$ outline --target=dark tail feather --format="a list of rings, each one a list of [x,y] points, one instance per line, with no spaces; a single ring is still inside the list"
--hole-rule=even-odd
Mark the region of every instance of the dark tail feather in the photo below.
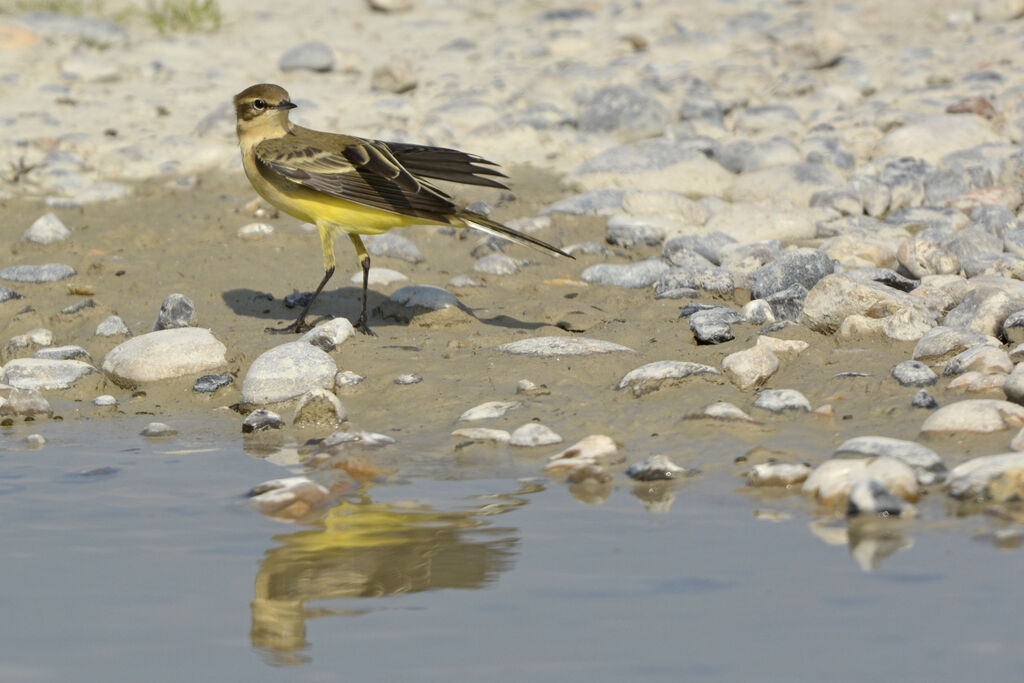
[[[556,247],[532,236],[515,230],[473,212],[463,211],[456,216],[467,226],[502,238],[522,245],[549,251],[574,260],[575,257]]]
[[[386,144],[400,164],[413,175],[465,184],[507,189],[506,185],[493,178],[505,178],[505,174],[496,168],[496,164],[478,156],[452,149],[402,143],[387,142]]]

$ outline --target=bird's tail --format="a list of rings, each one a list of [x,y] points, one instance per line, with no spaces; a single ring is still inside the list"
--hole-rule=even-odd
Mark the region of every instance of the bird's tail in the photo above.
[[[459,213],[457,217],[468,227],[526,246],[549,251],[562,256],[574,259],[575,257],[556,247],[532,236],[508,227],[474,212],[464,211]]]

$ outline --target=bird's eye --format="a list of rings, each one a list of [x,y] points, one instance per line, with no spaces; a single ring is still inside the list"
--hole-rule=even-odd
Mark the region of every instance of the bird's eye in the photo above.
[[[258,110],[262,110],[266,108],[266,102],[261,99],[255,99],[252,103],[253,107]]]

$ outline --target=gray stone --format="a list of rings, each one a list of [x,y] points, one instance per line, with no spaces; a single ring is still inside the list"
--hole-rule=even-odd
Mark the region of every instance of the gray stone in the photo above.
[[[22,295],[11,289],[0,285],[0,303],[2,303],[13,300],[24,298]]]
[[[841,444],[831,455],[835,458],[848,458],[855,455],[867,457],[892,457],[902,461],[914,469],[919,484],[926,486],[943,481],[947,469],[940,456],[933,450],[915,442],[880,436],[864,436],[850,439]]]
[[[638,289],[649,287],[669,270],[669,265],[659,258],[654,258],[631,264],[597,264],[589,267],[582,272],[581,279],[587,283],[617,286]]]
[[[867,478],[855,482],[850,489],[846,513],[848,517],[854,517],[868,515],[883,517],[912,517],[916,515],[916,507],[889,492],[880,482],[872,478]]]
[[[1010,314],[1004,321],[1002,325],[1002,336],[1006,339],[1008,343],[1017,344],[1024,342],[1024,309]]]
[[[465,310],[465,306],[461,303],[455,295],[441,288],[427,285],[408,285],[397,290],[388,298],[392,303],[409,308],[425,308],[431,310],[439,310],[450,307],[455,307]]]
[[[401,94],[408,92],[416,88],[418,81],[414,64],[409,59],[398,56],[393,56],[385,63],[373,69],[371,80],[371,88],[377,91]]]
[[[340,388],[345,387],[353,387],[365,380],[365,376],[363,376],[351,371],[341,371],[335,377],[335,386]]]
[[[939,404],[930,393],[923,389],[922,389],[914,395],[911,403],[912,407],[933,410],[938,408]]]
[[[80,360],[88,362],[92,360],[90,355],[85,349],[80,346],[74,345],[64,345],[66,346],[41,348],[33,353],[32,358],[54,360]]]
[[[882,216],[889,210],[891,195],[889,187],[873,176],[855,175],[849,178],[849,186],[857,196],[867,216],[878,217]]]
[[[148,437],[169,437],[178,434],[177,430],[164,423],[158,422],[151,422],[141,431],[141,435]]]
[[[912,360],[908,360],[900,363],[895,366],[892,371],[893,377],[898,381],[901,386],[916,387],[924,387],[934,385],[937,381],[937,375],[926,365],[920,361]]]
[[[776,413],[780,413],[792,410],[810,412],[811,406],[806,397],[800,391],[789,389],[775,390],[767,389],[758,392],[752,406]]]
[[[1014,368],[1008,353],[1002,349],[983,343],[968,348],[947,361],[943,369],[943,376],[959,375],[968,372],[980,372],[984,374],[1009,374]]]
[[[421,375],[414,373],[409,373],[403,374],[395,378],[393,383],[397,385],[409,385],[421,383],[424,379]]]
[[[197,393],[211,393],[215,392],[219,389],[229,385],[234,381],[234,377],[229,374],[208,374],[198,377],[193,385],[193,391]]]
[[[641,215],[615,214],[608,219],[606,240],[610,243],[627,249],[639,245],[655,246],[660,245],[668,234],[679,232],[684,226],[677,222],[660,216]]]
[[[809,292],[802,284],[794,283],[785,289],[768,295],[764,300],[769,306],[775,319],[779,321],[796,321],[802,312],[804,303]]]
[[[242,427],[242,433],[250,433],[272,429],[279,429],[283,427],[285,423],[279,414],[269,410],[263,409],[255,409],[243,420]]]
[[[53,410],[48,402],[36,388],[19,388],[15,387],[8,392],[6,402],[0,403],[0,416],[31,417],[42,415],[53,416]]]
[[[509,444],[513,446],[524,447],[534,447],[557,444],[563,441],[562,437],[543,424],[531,422],[523,425],[514,430],[510,435]]]
[[[1024,298],[995,287],[981,286],[969,291],[961,302],[947,313],[943,324],[948,327],[961,327],[974,330],[993,337],[1000,333],[1003,324],[1010,314],[1020,310],[1024,302]]]
[[[131,335],[130,330],[122,319],[116,315],[112,315],[103,320],[97,327],[95,331],[95,336],[111,337],[112,336],[123,336],[127,337]]]
[[[351,322],[345,318],[334,318],[318,325],[304,334],[299,340],[313,345],[327,352],[333,352],[344,342],[355,335],[355,330]]]
[[[805,248],[798,248],[784,254],[777,259],[754,272],[749,279],[752,298],[768,299],[770,295],[784,290],[795,284],[799,284],[809,291],[820,280],[834,271],[835,265],[831,258],[821,250]]]
[[[715,155],[716,160],[724,167],[734,173],[747,173],[770,167],[791,165],[802,161],[800,152],[793,143],[781,136],[776,136],[771,138],[753,141],[749,140],[740,140],[723,145]]]
[[[521,404],[519,401],[489,401],[463,412],[458,419],[458,421],[475,421],[485,419],[494,419],[502,417],[512,410],[519,408]]]
[[[113,22],[97,18],[76,16],[69,14],[39,11],[18,15],[18,21],[26,25],[34,31],[47,36],[77,38],[96,45],[108,45],[125,41],[129,35],[127,30]]]
[[[255,359],[247,372],[242,384],[241,403],[251,405],[263,405],[277,403],[301,396],[312,389],[331,389],[338,369],[333,359],[321,349],[305,342],[297,341],[279,345],[268,350]]]
[[[27,241],[45,245],[68,240],[72,233],[54,213],[48,213],[35,220],[22,237]]]
[[[201,328],[178,328],[147,333],[121,343],[107,354],[102,365],[103,371],[119,384],[127,386],[202,373],[226,365],[226,347],[211,334],[210,330]]]
[[[865,267],[853,269],[846,271],[850,277],[867,281],[877,282],[892,288],[905,292],[911,292],[919,286],[919,282],[906,277],[888,268],[877,268]]]
[[[153,327],[153,331],[190,327],[197,325],[197,318],[194,304],[190,298],[182,294],[174,293],[165,298],[161,305],[159,312]]]
[[[671,260],[675,251],[680,250],[687,250],[697,253],[715,265],[721,265],[726,248],[738,244],[736,238],[719,231],[703,235],[681,235],[670,239],[665,242],[663,249],[663,256]]]
[[[660,277],[655,284],[655,292],[656,298],[680,298],[674,294],[682,290],[702,290],[711,294],[730,298],[734,292],[735,286],[731,272],[723,268],[711,266],[704,268],[699,266],[691,268],[681,267],[673,268]]]
[[[975,345],[984,343],[990,345],[999,346],[999,341],[993,337],[971,329],[939,326],[928,331],[918,340],[912,355],[912,359],[933,362],[942,361]]]
[[[493,253],[476,260],[473,266],[474,271],[490,275],[503,276],[515,274],[521,269],[520,261],[504,254],[500,253]]]
[[[623,141],[631,141],[660,135],[669,121],[669,113],[658,101],[626,85],[611,85],[597,90],[582,107],[578,119],[578,130],[587,133],[609,133]]]
[[[75,269],[67,265],[51,263],[43,265],[28,265],[10,266],[0,269],[0,279],[14,282],[37,283],[57,282],[71,277],[77,274]]]
[[[20,358],[11,360],[3,367],[3,382],[12,386],[25,389],[62,390],[69,388],[80,379],[97,371],[91,364],[76,360],[56,360],[33,358]]]
[[[753,299],[743,306],[741,313],[746,321],[755,325],[762,325],[775,322],[776,319],[771,306],[768,302],[762,299]]]
[[[673,480],[694,476],[700,472],[679,466],[663,455],[655,455],[641,462],[634,463],[627,467],[626,473],[630,478],[640,481],[650,481]]]
[[[589,191],[559,200],[542,208],[538,214],[542,216],[553,214],[582,215],[609,215],[621,211],[624,198],[629,191],[624,189],[616,188],[603,188]]]
[[[364,237],[364,243],[369,254],[376,257],[386,257],[398,259],[411,263],[418,263],[424,260],[422,253],[411,240],[395,233],[386,233],[378,236]]]
[[[291,48],[282,55],[277,66],[283,71],[304,70],[318,72],[327,72],[332,70],[334,66],[334,55],[329,46],[320,41],[310,41]]]
[[[658,390],[663,386],[672,386],[690,377],[700,377],[704,379],[711,379],[720,378],[722,374],[718,369],[703,364],[681,361],[656,361],[631,370],[616,384],[615,389],[620,390],[629,388],[636,397]]]
[[[606,353],[622,352],[635,353],[631,348],[610,342],[582,337],[561,337],[549,336],[525,339],[500,345],[495,349],[515,355],[525,355],[539,357],[554,357],[588,355]]]
[[[698,344],[718,344],[734,339],[730,325],[745,321],[740,313],[724,307],[715,307],[710,309],[699,311],[691,315],[689,319],[690,327]]]
[[[921,433],[946,432],[973,433],[989,433],[1018,427],[1024,423],[1024,406],[1002,400],[986,399],[969,399],[946,405],[940,408],[926,419],[921,428]]]

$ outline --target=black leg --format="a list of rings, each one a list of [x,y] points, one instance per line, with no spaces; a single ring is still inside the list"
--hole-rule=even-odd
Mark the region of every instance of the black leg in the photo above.
[[[310,327],[305,321],[306,316],[318,296],[326,284],[334,273],[335,267],[327,269],[323,278],[314,292],[312,297],[294,322],[287,326],[282,328],[265,328],[266,332],[275,334],[288,333],[299,333],[307,331]]]
[[[361,257],[360,262],[362,268],[363,274],[362,303],[361,315],[354,327],[364,334],[372,336],[378,336],[369,327],[367,321],[368,280],[370,269],[370,258],[368,254]]]

